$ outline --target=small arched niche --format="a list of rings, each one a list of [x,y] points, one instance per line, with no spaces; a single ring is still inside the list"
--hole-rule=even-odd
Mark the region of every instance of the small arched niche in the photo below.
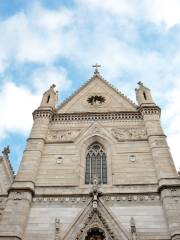
[[[103,230],[99,228],[95,227],[93,228],[92,228],[87,231],[87,236],[86,234],[85,240],[105,240],[105,234]]]
[[[93,182],[93,178],[96,176],[98,179],[99,184],[107,184],[107,159],[105,151],[104,146],[98,142],[95,142],[88,146],[86,153],[86,159],[85,184],[92,184]]]

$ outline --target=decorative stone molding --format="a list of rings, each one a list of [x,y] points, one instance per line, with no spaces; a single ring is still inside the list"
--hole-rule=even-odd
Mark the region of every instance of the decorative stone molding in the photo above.
[[[114,112],[110,113],[82,113],[56,114],[52,117],[52,122],[59,122],[78,121],[95,121],[99,120],[103,121],[112,120],[132,120],[137,121],[142,120],[142,115],[138,112]]]
[[[146,107],[141,107],[140,110],[141,114],[144,115],[155,115],[153,114],[157,115],[156,114],[160,116],[161,110],[158,106],[151,107],[153,106],[149,107],[145,106]]]
[[[98,197],[101,199],[106,202],[123,202],[121,203],[128,202],[153,202],[158,201],[160,200],[160,196],[157,194],[115,194],[113,195],[105,195]],[[85,203],[91,198],[88,196],[82,196],[84,197],[76,196],[63,196],[59,197],[35,197],[33,198],[33,202],[38,203],[55,203],[72,204],[80,204]],[[96,202],[97,200],[96,195],[95,193],[95,197],[94,201]],[[102,195],[101,194],[100,191],[98,194]],[[92,191],[91,194],[89,195],[92,195]]]
[[[147,137],[146,130],[142,128],[115,128],[110,131],[112,131],[112,135],[119,141],[130,140],[142,140],[147,139]]]
[[[79,135],[80,131],[80,129],[76,129],[72,130],[64,129],[66,130],[55,131],[53,130],[48,132],[47,139],[48,142],[73,142],[78,135]]]
[[[109,196],[103,196],[102,199],[107,202],[109,201],[110,202],[142,202],[147,201],[145,202],[154,201],[158,201],[160,200],[160,196],[157,194],[151,194],[147,195],[143,194],[135,195],[136,194],[126,195],[128,194],[124,195],[120,194],[119,195]]]
[[[9,197],[9,198],[17,201],[22,200],[27,200],[31,202],[32,198],[32,194],[30,192],[18,191],[11,191]]]
[[[53,112],[49,110],[38,110],[38,109],[34,111],[33,114],[33,118],[34,120],[38,118],[44,118],[51,119],[53,115]]]
[[[60,197],[35,197],[33,198],[33,202],[42,203],[44,203],[49,202],[47,203],[54,202],[65,203],[65,204],[69,203],[73,204],[71,203],[77,204],[82,203],[80,204],[85,203],[86,203],[89,198],[90,197],[75,197],[64,196]]]

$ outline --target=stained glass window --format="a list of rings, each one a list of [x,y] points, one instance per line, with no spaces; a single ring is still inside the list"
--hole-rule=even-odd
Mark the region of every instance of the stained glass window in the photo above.
[[[89,184],[93,182],[94,175],[98,177],[99,184],[107,184],[107,168],[106,155],[103,146],[96,142],[94,143],[88,147],[86,154],[86,169],[85,180],[85,184]]]

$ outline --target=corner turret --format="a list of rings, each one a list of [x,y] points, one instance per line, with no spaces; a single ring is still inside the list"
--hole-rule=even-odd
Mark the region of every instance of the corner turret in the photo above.
[[[44,92],[42,100],[40,105],[38,109],[54,109],[55,107],[56,102],[58,98],[58,91],[56,91],[53,89],[57,86],[54,84],[45,92]]]
[[[139,105],[140,106],[144,105],[148,106],[146,105],[150,106],[154,106],[156,105],[153,100],[151,94],[150,89],[144,86],[142,82],[138,82],[139,87],[137,90],[137,88],[135,89],[136,93],[136,99]]]

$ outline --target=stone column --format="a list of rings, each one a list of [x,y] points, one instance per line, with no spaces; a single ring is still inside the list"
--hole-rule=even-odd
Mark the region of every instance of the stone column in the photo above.
[[[163,206],[167,220],[171,237],[172,240],[180,240],[180,186],[175,186],[177,187],[165,188],[161,191],[161,196],[163,204]]]
[[[32,193],[27,191],[22,191],[18,190],[20,191],[11,191],[9,195],[5,210],[3,212],[2,218],[0,224],[0,240],[19,240],[23,239],[24,230],[27,222],[27,217],[29,213],[29,210],[32,199]]]

